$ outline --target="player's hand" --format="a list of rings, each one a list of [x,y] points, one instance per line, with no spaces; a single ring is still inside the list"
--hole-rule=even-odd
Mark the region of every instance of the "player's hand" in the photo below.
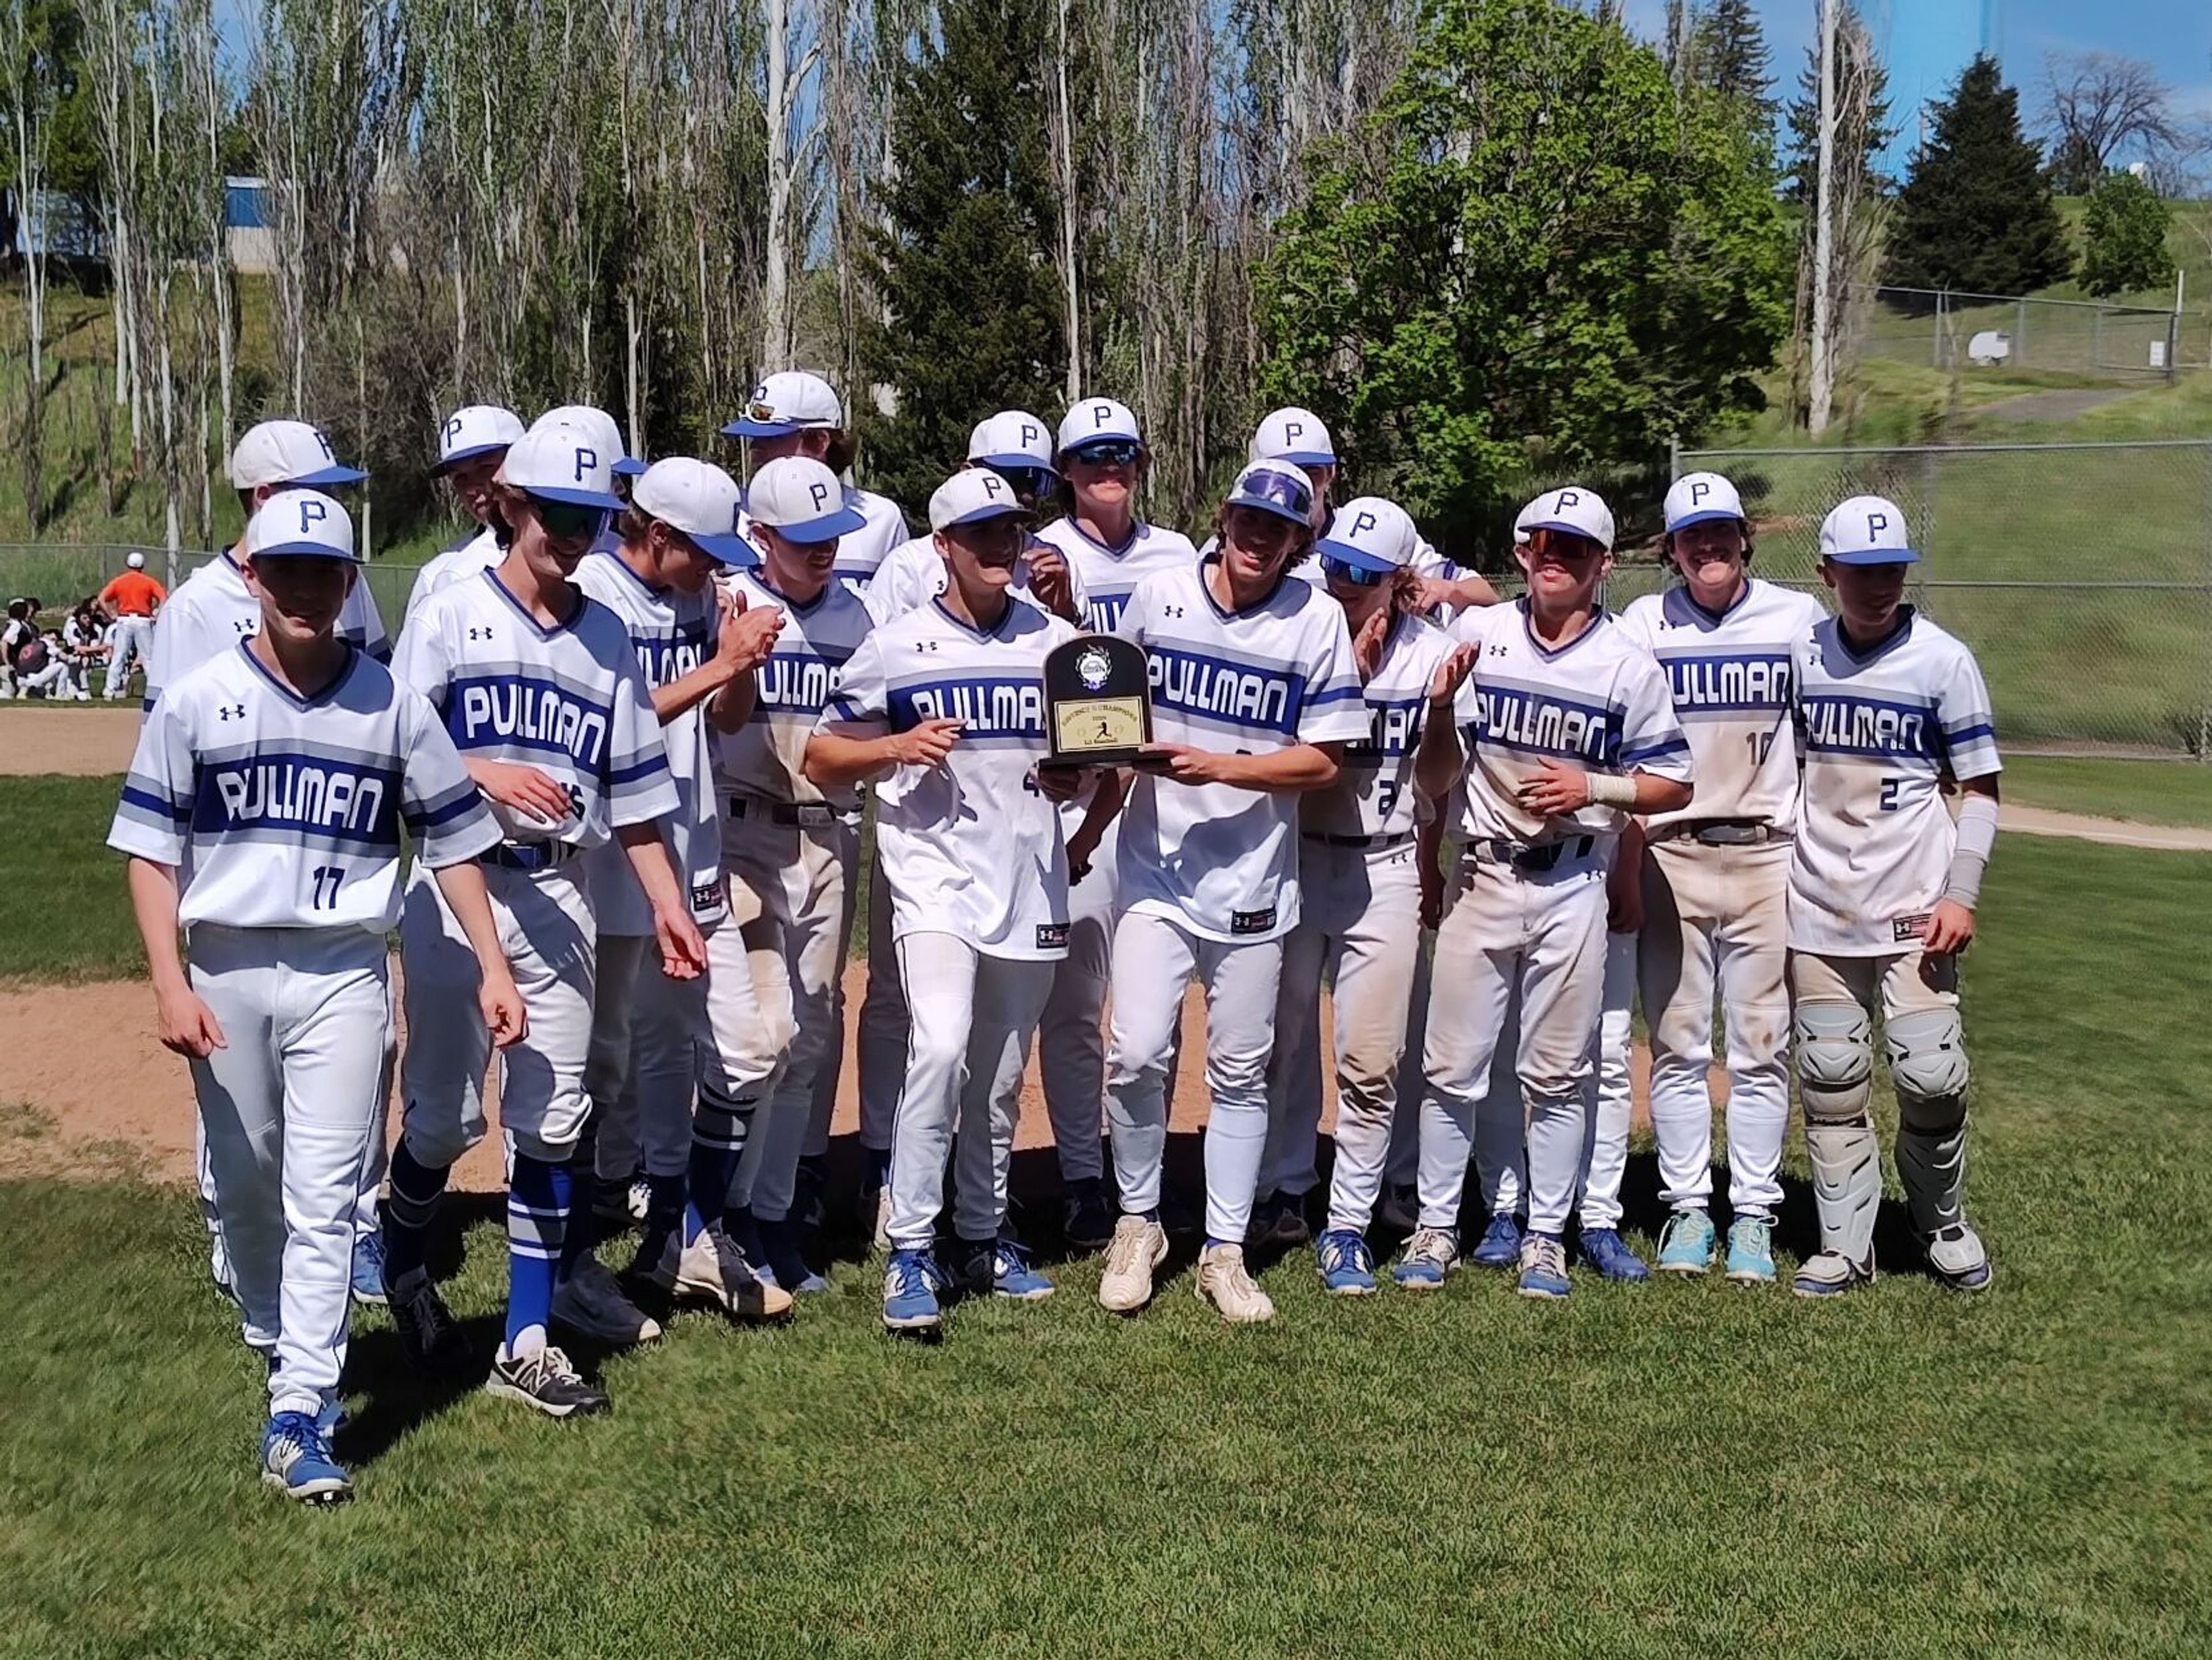
[[[1972,942],[1975,934],[1975,919],[1973,911],[1953,900],[1939,900],[1928,919],[1922,938],[1924,956],[1951,956],[1962,952]]]
[[[683,982],[696,978],[706,970],[707,952],[704,938],[689,915],[655,912],[654,921],[656,940],[661,953],[663,973],[669,978]]]
[[[1382,653],[1395,617],[1391,608],[1387,605],[1378,608],[1361,626],[1353,637],[1352,643],[1355,665],[1363,684],[1371,680],[1380,666]]]
[[[492,801],[551,825],[563,823],[569,816],[573,807],[568,793],[539,769],[518,763],[478,759],[467,763],[468,769],[480,791]]]
[[[527,1035],[528,1023],[523,1000],[510,974],[503,970],[495,976],[487,974],[481,979],[478,990],[479,1010],[495,1047],[504,1049],[520,1041]]]
[[[1075,613],[1072,580],[1064,556],[1048,543],[1033,539],[1025,556],[1028,587],[1033,598],[1046,609],[1070,621],[1079,621]]]
[[[781,608],[765,605],[749,610],[743,594],[725,588],[717,592],[722,606],[715,659],[718,667],[731,678],[758,668],[768,659],[786,618]]]
[[[1431,677],[1428,695],[1432,704],[1449,704],[1468,677],[1476,660],[1477,648],[1471,643],[1462,643],[1455,646]]]
[[[1589,803],[1588,774],[1581,768],[1549,757],[1539,763],[1536,773],[1520,785],[1516,793],[1520,805],[1532,812],[1547,816],[1570,814]]]
[[[1209,751],[1182,745],[1156,743],[1145,745],[1140,752],[1154,763],[1153,769],[1176,781],[1189,785],[1200,785],[1229,781],[1228,763],[1236,758]]]
[[[896,763],[907,766],[935,767],[943,765],[960,736],[962,722],[946,718],[931,718],[889,740],[889,755]]]
[[[1433,932],[1441,926],[1444,901],[1444,882],[1442,869],[1425,861],[1419,881],[1419,925],[1423,930]]]
[[[1086,769],[1040,766],[1033,769],[1032,775],[1039,792],[1044,798],[1055,803],[1063,803],[1077,799],[1090,779],[1090,770]]]
[[[227,1041],[217,1020],[203,1000],[185,984],[167,992],[157,991],[157,1032],[162,1046],[189,1059],[204,1060],[215,1050],[227,1048]]]

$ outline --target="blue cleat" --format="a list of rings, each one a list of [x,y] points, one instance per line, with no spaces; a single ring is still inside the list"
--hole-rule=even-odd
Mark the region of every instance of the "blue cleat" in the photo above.
[[[1004,1236],[994,1242],[963,1244],[965,1255],[961,1266],[960,1280],[963,1289],[975,1295],[988,1294],[1012,1300],[1037,1301],[1053,1295],[1054,1284],[1031,1266],[1027,1248],[1016,1240]]]
[[[1754,1213],[1735,1217],[1728,1232],[1724,1276],[1729,1280],[1747,1284],[1771,1284],[1778,1277],[1771,1249],[1771,1236],[1775,1223],[1771,1216]]]
[[[333,1456],[319,1416],[293,1411],[273,1414],[264,1431],[260,1457],[264,1481],[294,1499],[319,1505],[335,1505],[349,1498],[352,1492],[349,1476]]]
[[[1662,1232],[1656,1266],[1662,1272],[1690,1274],[1709,1272],[1714,1259],[1717,1235],[1713,1224],[1705,1208],[1690,1206],[1676,1207]]]
[[[356,1236],[351,1257],[350,1284],[352,1300],[358,1304],[384,1306],[388,1301],[385,1283],[385,1259],[380,1231]]]
[[[1640,1283],[1650,1278],[1650,1269],[1626,1243],[1617,1230],[1610,1228],[1583,1229],[1579,1244],[1584,1260],[1607,1280],[1621,1283]]]
[[[1374,1256],[1362,1235],[1348,1229],[1333,1229],[1324,1231],[1316,1243],[1316,1256],[1325,1290],[1334,1296],[1363,1296],[1373,1293],[1376,1288]]]
[[[927,1250],[893,1250],[884,1274],[883,1317],[885,1328],[895,1332],[934,1331],[941,1323],[941,1311],[939,1292],[945,1282],[942,1271]]]
[[[1522,1236],[1517,1218],[1509,1213],[1492,1216],[1482,1238],[1468,1259],[1478,1267],[1497,1269],[1512,1269],[1520,1260]]]
[[[1565,1299],[1571,1289],[1564,1244],[1558,1237],[1531,1231],[1525,1237],[1522,1248],[1517,1289],[1523,1297],[1548,1300]]]
[[[1393,1272],[1394,1282],[1407,1291],[1429,1291],[1441,1288],[1457,1259],[1457,1237],[1451,1230],[1425,1227],[1417,1230],[1407,1243],[1400,1262]]]

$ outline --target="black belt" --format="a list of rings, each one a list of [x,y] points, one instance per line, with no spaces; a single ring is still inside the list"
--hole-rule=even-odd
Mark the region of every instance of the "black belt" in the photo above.
[[[1655,842],[1686,838],[1705,846],[1750,846],[1788,839],[1788,833],[1763,821],[1719,819],[1676,822],[1651,830],[1646,839]]]
[[[1468,843],[1468,854],[1475,859],[1505,864],[1523,872],[1543,873],[1555,869],[1565,857],[1583,858],[1592,851],[1596,839],[1588,835],[1534,846],[1496,838],[1480,838]]]
[[[729,799],[729,813],[733,819],[765,816],[769,822],[782,826],[817,829],[850,822],[853,814],[826,803],[794,804],[772,801],[734,794]]]
[[[518,872],[532,873],[556,868],[574,855],[577,849],[571,844],[556,841],[524,843],[503,843],[477,855],[479,862]]]
[[[1412,832],[1370,835],[1343,835],[1314,831],[1302,831],[1303,837],[1333,847],[1369,850],[1383,849],[1397,846],[1413,839]]]

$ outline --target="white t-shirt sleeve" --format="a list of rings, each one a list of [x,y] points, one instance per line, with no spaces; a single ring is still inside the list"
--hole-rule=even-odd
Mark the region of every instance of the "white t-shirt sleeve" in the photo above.
[[[890,729],[887,673],[878,635],[871,634],[859,645],[836,674],[828,701],[816,723],[817,731],[850,737],[884,736]]]
[[[1971,652],[1961,646],[1954,651],[1937,696],[1936,717],[1942,732],[1947,764],[1953,776],[1961,781],[1998,774],[2002,767],[1996,746],[1991,701],[1983,677]]]
[[[1297,722],[1297,740],[1304,744],[1356,742],[1369,735],[1370,718],[1346,623],[1339,606],[1327,603],[1328,629],[1321,632],[1322,651],[1310,669]]]
[[[173,868],[184,863],[198,787],[198,770],[186,711],[174,697],[160,701],[143,723],[108,838],[108,845],[120,852]]]
[[[1675,713],[1668,684],[1656,660],[1640,648],[1632,655],[1620,681],[1623,708],[1619,764],[1623,772],[1639,771],[1686,784],[1694,781],[1689,745]]]
[[[416,692],[442,714],[447,690],[453,678],[453,664],[446,645],[444,617],[437,613],[418,614],[410,617],[392,655],[390,666],[394,680]]]
[[[611,714],[605,787],[609,824],[615,827],[647,822],[676,812],[680,802],[668,763],[663,732],[634,651],[621,654]]]
[[[362,567],[347,604],[342,630],[348,624],[359,630],[361,648],[375,661],[389,664],[392,654],[392,642],[387,635],[367,577],[367,568]]]
[[[495,846],[501,839],[500,828],[465,769],[450,737],[435,714],[421,696],[402,683],[394,688],[402,706],[400,729],[403,740],[401,811],[418,860],[434,869],[462,862]]]

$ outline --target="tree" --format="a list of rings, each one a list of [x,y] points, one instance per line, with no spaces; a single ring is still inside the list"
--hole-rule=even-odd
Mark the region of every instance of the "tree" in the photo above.
[[[1899,198],[1892,230],[1887,280],[1895,286],[1996,295],[2022,295],[2067,278],[2072,258],[2038,147],[2021,132],[2017,90],[2003,85],[1995,59],[1978,56],[1962,73],[1949,99],[1933,106],[1930,137],[1912,156],[1909,178]]]
[[[1774,81],[1770,70],[1771,56],[1759,18],[1749,0],[1717,0],[1711,9],[1697,16],[1690,38],[1686,70],[1689,84],[1699,86],[1732,105],[1747,132],[1764,146],[1771,146],[1778,101],[1772,95]]]
[[[2138,150],[2145,161],[2153,160],[2179,137],[2169,93],[2151,65],[2139,60],[2098,52],[2048,55],[2045,59],[2045,100],[2046,124],[2052,140],[2051,180],[2060,195],[2090,195],[2128,149]]]
[[[1279,245],[1259,277],[1267,395],[1310,405],[1330,422],[1357,487],[1391,494],[1426,520],[1441,545],[1472,556],[1503,490],[1531,465],[1553,477],[1601,465],[1656,460],[1670,431],[1693,434],[1764,402],[1752,377],[1771,362],[1785,322],[1789,240],[1762,169],[1709,99],[1678,100],[1656,54],[1571,8],[1542,0],[1442,0],[1370,127],[1373,143],[1326,146],[1316,160],[1307,204],[1286,220]]]
[[[2172,211],[2144,179],[2130,172],[2107,174],[2090,196],[2085,220],[2086,255],[2082,271],[2082,284],[2090,294],[2102,297],[2166,283],[2172,276],[2173,264],[2166,249]]]

